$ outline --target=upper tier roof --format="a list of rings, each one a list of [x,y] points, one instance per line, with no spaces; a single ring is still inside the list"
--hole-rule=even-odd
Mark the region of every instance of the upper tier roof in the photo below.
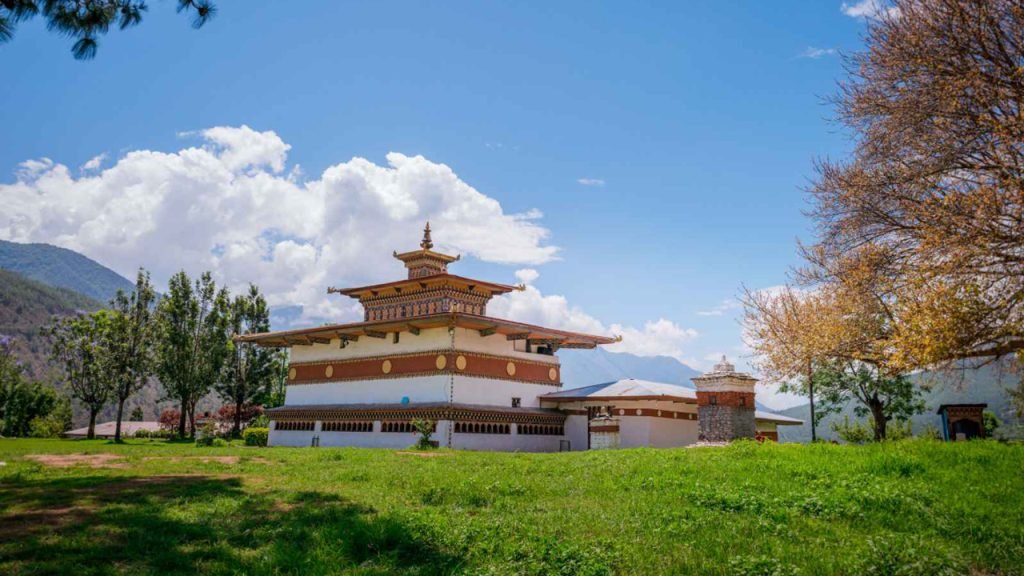
[[[507,293],[516,290],[521,290],[522,287],[472,279],[446,273],[442,273],[429,276],[405,279],[373,285],[341,289],[332,287],[328,288],[328,293],[337,293],[360,299],[371,297],[394,295],[443,287],[451,287],[470,292],[479,291],[489,296]]]
[[[309,328],[236,336],[236,341],[253,342],[265,347],[290,347],[294,345],[308,345],[318,343],[329,343],[333,339],[356,341],[361,337],[384,338],[388,333],[401,332],[417,332],[422,329],[452,326],[476,330],[490,334],[504,335],[508,340],[528,340],[540,343],[552,343],[561,348],[593,348],[598,345],[615,343],[621,338],[571,332],[536,326],[519,322],[458,312],[427,315],[395,320],[326,325]]]

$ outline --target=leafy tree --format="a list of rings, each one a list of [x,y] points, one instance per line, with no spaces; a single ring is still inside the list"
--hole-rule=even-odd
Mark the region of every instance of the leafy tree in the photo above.
[[[868,364],[833,362],[819,369],[815,374],[819,390],[826,402],[833,406],[843,406],[853,399],[856,403],[853,411],[859,417],[870,416],[875,441],[885,440],[887,436],[887,425],[891,420],[908,421],[910,417],[923,411],[925,407],[918,388],[907,378],[901,375],[887,377]],[[896,434],[902,435],[902,430]]]
[[[44,416],[37,416],[30,421],[31,436],[45,438],[56,438],[60,436],[71,428],[73,415],[70,400],[64,396],[60,396],[54,404],[53,408],[49,413]]]
[[[52,411],[58,402],[58,397],[55,391],[48,387],[38,383],[29,381],[25,376],[25,369],[13,355],[14,342],[12,337],[0,336],[0,436],[28,436],[31,431],[31,422],[40,417],[44,417]]]
[[[178,427],[179,422],[181,419],[181,410],[168,409],[161,412],[158,418],[158,422],[159,426],[162,430],[171,431]]]
[[[45,18],[49,29],[75,40],[71,50],[75,58],[81,60],[94,58],[98,48],[98,37],[107,33],[112,25],[122,30],[139,24],[148,8],[145,2],[140,0],[0,0],[0,44],[12,39],[17,23],[41,15]],[[210,0],[178,0],[177,12],[192,12],[192,27],[200,28],[215,15],[217,9]]]
[[[136,422],[145,420],[145,416],[144,412],[142,408],[137,405],[132,411],[129,417],[129,421],[134,421]]]
[[[119,290],[111,304],[111,325],[106,339],[109,367],[115,386],[114,392],[117,402],[115,441],[121,442],[121,424],[123,420],[125,401],[143,387],[154,372],[154,347],[156,334],[153,307],[156,295],[151,285],[148,272],[139,269],[135,288],[129,295]]]
[[[263,407],[259,405],[251,404],[246,404],[242,406],[240,412],[235,404],[225,404],[219,408],[215,417],[217,421],[223,429],[229,429],[233,435],[236,423],[241,431],[241,424],[251,425],[251,422],[264,414]]]
[[[258,395],[271,387],[274,376],[276,352],[253,343],[233,341],[229,343],[229,351],[222,376],[216,385],[216,390],[224,400],[232,403],[233,409],[232,435],[240,435],[245,406],[254,402]],[[269,309],[263,297],[256,286],[250,284],[248,294],[238,296],[231,302],[230,329],[234,335],[250,334],[269,331]]]
[[[950,366],[965,358],[985,362],[1024,351],[1024,257],[1024,122],[1020,122],[1024,88],[1021,64],[1024,60],[1024,10],[1020,0],[894,0],[895,9],[869,23],[866,52],[852,55],[847,62],[849,76],[836,99],[839,118],[854,134],[857,144],[850,159],[820,162],[812,191],[812,211],[820,237],[804,251],[818,277],[831,278],[857,261],[869,247],[880,274],[891,279],[882,294],[889,302],[895,329],[888,342],[903,371],[921,367]]]
[[[110,359],[106,339],[110,332],[112,323],[111,312],[102,310],[90,314],[72,318],[61,318],[56,320],[49,330],[52,347],[52,358],[63,369],[72,397],[84,404],[89,413],[88,438],[94,438],[97,413],[107,404],[114,391],[115,384],[110,367]]]
[[[1003,424],[995,413],[986,409],[983,413],[983,424],[986,438],[990,438],[994,436],[997,429]]]
[[[178,434],[184,437],[187,430],[195,430],[195,405],[220,379],[225,361],[230,351],[229,325],[230,317],[230,303],[227,291],[223,289],[218,291],[210,273],[206,272],[193,284],[183,270],[170,278],[168,293],[160,300],[157,311],[159,330],[157,349],[157,373],[169,397],[176,399],[181,407]]]

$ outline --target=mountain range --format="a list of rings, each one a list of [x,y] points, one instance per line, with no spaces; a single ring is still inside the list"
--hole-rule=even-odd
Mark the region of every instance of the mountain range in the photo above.
[[[16,272],[26,277],[50,286],[68,289],[103,303],[108,302],[116,293],[119,288],[127,292],[134,289],[134,283],[87,257],[74,251],[46,244],[24,244],[0,240],[0,269]]]
[[[99,309],[119,290],[133,290],[133,283],[97,262],[73,251],[44,244],[22,244],[0,241],[0,332],[17,338],[16,351],[34,378],[47,379],[53,375],[47,363],[48,344],[39,331],[54,316]],[[626,353],[615,353],[599,348],[595,350],[560,350],[562,380],[567,389],[628,378],[675,384],[692,388],[691,378],[701,373],[674,358],[665,356],[643,357]],[[940,403],[967,402],[986,402],[1005,422],[1018,422],[1004,390],[1020,377],[1005,364],[974,370],[966,370],[956,375],[915,374],[917,381],[932,386],[924,395],[929,411],[913,419],[915,431],[939,423],[934,411]],[[809,406],[803,404],[778,413],[804,420],[805,425],[780,427],[780,438],[785,441],[806,441],[810,440]],[[135,401],[145,409],[147,417],[155,417],[161,392],[157,383],[143,391]],[[295,306],[278,306],[271,311],[272,326],[292,326],[302,309]],[[826,418],[818,427],[819,437],[832,438],[830,423],[846,414],[853,416],[852,404],[839,415]],[[757,409],[768,410],[762,404]]]

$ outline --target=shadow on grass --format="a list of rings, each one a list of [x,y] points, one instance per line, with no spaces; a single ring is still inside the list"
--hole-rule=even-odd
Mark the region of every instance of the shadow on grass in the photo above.
[[[430,528],[382,514],[326,492],[291,493],[283,501],[270,494],[247,494],[238,478],[203,476],[126,477],[94,475],[36,481],[17,481],[0,486],[0,573],[9,574],[197,574],[321,574],[338,572],[441,574],[457,571],[461,560],[438,546]]]

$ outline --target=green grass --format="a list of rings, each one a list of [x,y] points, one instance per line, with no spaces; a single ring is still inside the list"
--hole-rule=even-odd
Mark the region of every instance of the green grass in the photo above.
[[[440,574],[808,574],[1024,574],[1024,447],[986,442],[950,444],[916,441],[867,446],[741,444],[720,448],[545,454],[442,452],[428,458],[386,450],[337,449],[197,448],[192,445],[138,441],[118,446],[104,441],[0,440],[0,539],[0,574]],[[115,453],[120,468],[53,467],[25,458],[28,454]],[[212,456],[236,456],[237,463],[194,459]]]

